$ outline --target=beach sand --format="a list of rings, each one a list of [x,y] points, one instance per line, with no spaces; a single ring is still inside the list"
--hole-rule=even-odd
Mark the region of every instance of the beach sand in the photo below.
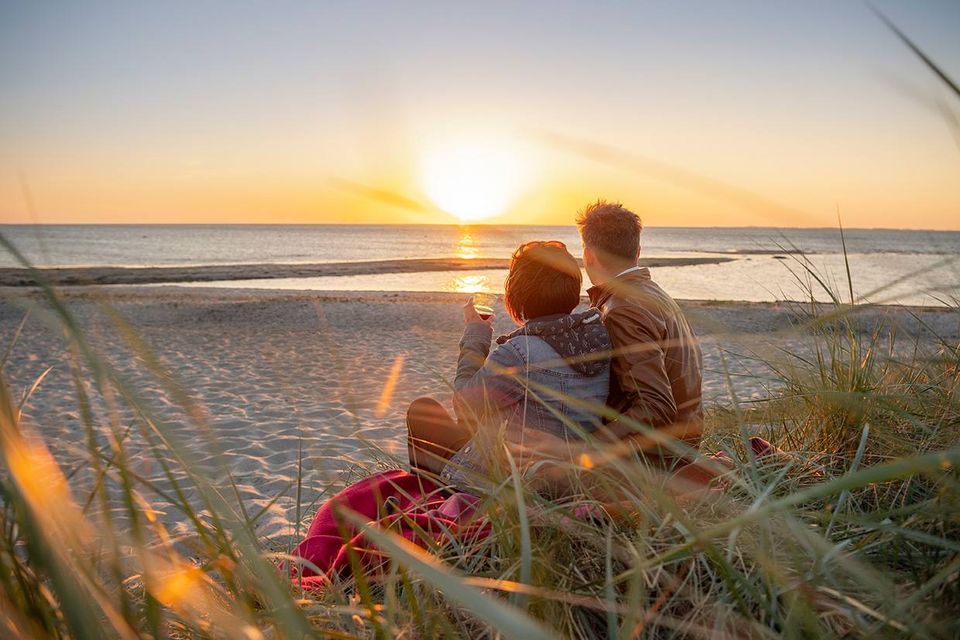
[[[229,487],[228,479],[214,463],[221,454],[237,486],[240,501],[250,516],[266,509],[255,525],[256,533],[278,548],[287,545],[296,533],[298,459],[302,449],[301,527],[307,526],[317,501],[377,465],[402,465],[406,458],[404,412],[411,399],[428,394],[448,404],[462,322],[462,294],[316,293],[167,288],[64,289],[63,296],[97,353],[115,366],[127,384],[144,398],[153,416],[183,443],[190,456]],[[85,434],[63,331],[51,320],[49,310],[29,289],[0,289],[0,350],[10,343],[27,308],[31,313],[5,367],[5,378],[18,399],[47,368],[53,368],[24,406],[26,419],[37,427],[66,471],[77,471],[71,482],[80,501],[86,499],[92,479],[83,455]],[[784,350],[808,349],[793,304],[687,302],[683,304],[704,345],[704,394],[710,404],[731,402],[725,369],[740,400],[759,399],[768,393],[769,370],[752,358],[772,359]],[[130,411],[110,411],[110,401],[91,388],[93,378],[87,370],[83,375],[93,399],[98,441],[106,453],[111,423],[124,440],[135,471],[165,490],[171,488],[159,465],[147,454],[147,442]],[[866,330],[882,316],[899,324],[901,337],[911,334],[924,338],[932,331],[955,343],[959,332],[958,313],[940,309],[874,309],[862,314]],[[114,312],[125,319],[194,403],[205,427],[199,427],[142,352],[130,348],[111,316]],[[187,533],[183,517],[157,496],[146,496],[173,533]],[[496,328],[504,333],[513,326],[500,308]]]

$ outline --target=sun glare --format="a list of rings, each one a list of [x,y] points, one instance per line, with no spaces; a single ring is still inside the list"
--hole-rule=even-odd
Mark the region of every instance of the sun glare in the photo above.
[[[523,164],[518,151],[494,144],[481,142],[471,142],[449,146],[431,151],[425,157],[422,164],[422,177],[424,189],[431,200],[440,208],[463,222],[477,221],[499,215],[520,195],[524,180]]]
[[[484,275],[464,275],[455,277],[448,286],[449,290],[456,293],[466,293],[470,294],[479,293],[487,290],[489,284],[488,277]]]

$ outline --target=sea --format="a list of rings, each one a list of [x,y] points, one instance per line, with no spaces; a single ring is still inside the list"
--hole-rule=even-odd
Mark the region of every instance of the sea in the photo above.
[[[677,299],[734,301],[829,300],[832,293],[849,302],[851,284],[855,302],[933,306],[956,306],[960,297],[960,232],[872,229],[840,229],[647,227],[642,233],[642,256],[649,258],[726,258],[725,262],[653,268],[653,277]],[[240,264],[332,263],[430,258],[508,258],[520,243],[537,239],[562,240],[575,255],[582,249],[575,226],[339,225],[0,225],[0,233],[36,267],[87,267],[91,266],[152,267]],[[335,291],[501,292],[506,270],[468,270],[413,273],[183,283],[175,286]],[[22,266],[10,251],[0,247],[0,267]]]

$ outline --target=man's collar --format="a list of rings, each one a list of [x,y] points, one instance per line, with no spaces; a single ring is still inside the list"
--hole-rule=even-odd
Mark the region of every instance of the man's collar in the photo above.
[[[650,279],[649,269],[645,267],[635,266],[624,270],[609,280],[589,288],[587,292],[593,307],[600,307],[608,298],[619,290],[629,286],[627,283],[635,279],[648,280]]]
[[[626,269],[622,271],[615,276],[610,280],[614,280],[626,274],[644,269],[641,267],[636,265]]]

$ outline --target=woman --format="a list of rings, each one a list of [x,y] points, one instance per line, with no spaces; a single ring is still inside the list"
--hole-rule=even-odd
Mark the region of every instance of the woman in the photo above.
[[[537,241],[524,244],[514,253],[505,285],[504,302],[508,313],[521,327],[497,340],[498,346],[490,353],[493,330],[492,317],[482,318],[469,302],[464,309],[465,324],[455,382],[455,407],[459,420],[455,421],[439,403],[426,397],[412,403],[407,416],[409,452],[414,475],[398,469],[375,474],[342,490],[319,509],[303,541],[297,547],[289,571],[304,588],[323,588],[333,577],[350,569],[358,556],[365,566],[379,562],[382,551],[340,512],[351,511],[362,521],[374,523],[424,547],[429,538],[439,545],[451,535],[464,540],[474,540],[489,534],[490,524],[475,508],[480,502],[473,487],[483,488],[501,448],[496,439],[502,426],[509,442],[522,443],[525,430],[537,429],[563,437],[577,437],[596,428],[608,392],[611,342],[596,310],[572,314],[580,300],[581,278],[579,267],[562,243]]]
[[[609,391],[611,341],[596,309],[573,314],[580,300],[581,272],[575,259],[560,241],[533,241],[520,246],[513,255],[505,287],[504,304],[509,315],[521,327],[499,339],[492,353],[493,317],[481,318],[470,300],[464,308],[465,325],[454,384],[457,422],[435,401],[426,397],[413,402],[407,414],[408,446],[412,468],[460,489],[476,488],[496,467],[500,450],[496,437],[502,427],[506,441],[522,442],[524,430],[535,429],[565,438],[578,438],[601,424],[599,414]]]

